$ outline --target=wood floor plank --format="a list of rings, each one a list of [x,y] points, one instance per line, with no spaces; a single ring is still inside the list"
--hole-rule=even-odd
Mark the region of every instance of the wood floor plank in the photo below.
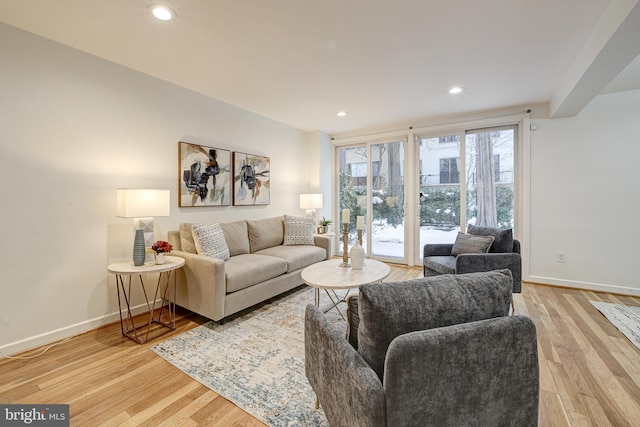
[[[550,427],[561,427],[570,426],[570,425],[561,401],[558,397],[558,394],[544,390],[541,390],[540,397],[540,404],[541,408],[545,408],[545,412],[543,417],[539,417],[539,426]]]
[[[211,390],[207,391],[177,411],[170,411],[174,413],[167,414],[163,421],[157,424],[158,427],[172,427],[180,425],[185,425],[196,422],[190,417],[196,412],[207,405],[219,395]]]
[[[94,426],[144,425],[155,426],[265,426],[226,399],[198,383],[149,350],[158,340],[139,345],[122,336],[118,322],[75,337],[52,348],[41,356],[26,360],[0,359],[0,403],[70,403],[71,425]],[[515,312],[532,318],[537,327],[539,352],[541,393],[539,419],[539,426],[640,426],[640,351],[588,302],[592,300],[640,306],[640,298],[581,290],[524,283],[522,293],[514,295]],[[203,324],[207,319],[178,308],[177,328],[163,338],[174,336]],[[422,277],[422,268],[391,265],[391,273],[385,281],[399,281]],[[24,354],[37,354],[38,349]]]

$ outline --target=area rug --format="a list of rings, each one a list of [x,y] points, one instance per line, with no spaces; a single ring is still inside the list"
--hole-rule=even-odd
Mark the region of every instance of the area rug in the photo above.
[[[591,304],[599,311],[638,348],[640,349],[640,307],[631,306],[595,301],[590,301]]]
[[[305,375],[304,356],[304,315],[306,304],[314,304],[314,289],[305,287],[261,305],[257,308],[225,321],[223,325],[210,322],[151,347],[154,352],[193,378],[214,391],[269,426],[329,426],[322,409],[315,410],[315,395]],[[326,315],[337,325],[346,330],[346,324],[332,308]],[[320,306],[327,307],[329,303],[322,298]]]

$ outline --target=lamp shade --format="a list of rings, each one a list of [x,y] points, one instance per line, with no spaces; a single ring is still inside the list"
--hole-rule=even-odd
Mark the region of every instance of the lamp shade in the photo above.
[[[147,217],[170,216],[170,190],[160,189],[116,189],[117,207],[117,216],[125,218],[140,218]]]
[[[321,209],[323,206],[323,194],[300,194],[300,209]]]

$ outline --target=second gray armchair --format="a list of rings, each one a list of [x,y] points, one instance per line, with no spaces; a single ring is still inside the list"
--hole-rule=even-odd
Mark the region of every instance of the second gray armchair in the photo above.
[[[513,293],[521,293],[521,246],[519,241],[513,238],[512,230],[469,225],[466,232],[473,236],[489,236],[494,238],[489,243],[488,252],[481,252],[471,253],[463,251],[460,253],[456,252],[458,241],[454,244],[425,244],[423,250],[423,269],[425,277],[446,274],[460,274],[505,269],[509,269],[513,277]]]

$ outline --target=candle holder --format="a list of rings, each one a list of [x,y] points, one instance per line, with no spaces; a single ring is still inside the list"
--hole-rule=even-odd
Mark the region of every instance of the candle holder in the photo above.
[[[357,229],[357,239],[361,246],[364,248],[363,244],[363,240],[362,238],[363,234],[363,230],[359,229],[358,231]],[[363,261],[363,266],[366,265],[366,262]],[[365,258],[366,260],[366,255]]]
[[[343,262],[338,265],[341,267],[351,267],[351,264],[349,263],[348,250],[348,223],[343,223]]]

